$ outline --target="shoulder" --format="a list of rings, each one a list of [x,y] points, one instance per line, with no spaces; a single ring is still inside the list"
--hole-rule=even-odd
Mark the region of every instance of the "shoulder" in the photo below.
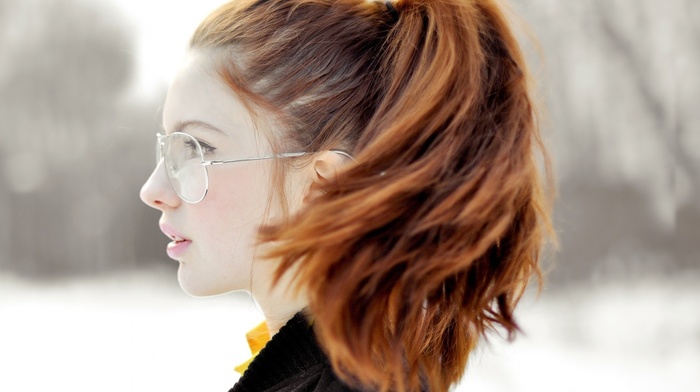
[[[336,376],[329,364],[319,364],[286,380],[271,388],[266,392],[351,392],[356,391],[345,384]]]

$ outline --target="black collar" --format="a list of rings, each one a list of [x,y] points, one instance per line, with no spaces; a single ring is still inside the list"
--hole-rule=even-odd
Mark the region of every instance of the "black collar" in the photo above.
[[[316,339],[312,327],[300,311],[279,330],[259,353],[251,363],[240,379],[229,392],[243,392],[264,391],[284,381],[303,373],[312,367],[327,363],[326,357],[320,348]]]

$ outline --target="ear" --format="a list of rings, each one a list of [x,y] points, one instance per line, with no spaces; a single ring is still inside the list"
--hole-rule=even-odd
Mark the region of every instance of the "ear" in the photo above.
[[[335,181],[337,174],[341,167],[345,165],[348,159],[342,155],[332,151],[325,151],[316,156],[310,166],[313,169],[311,181],[305,193],[304,202],[306,203],[325,193],[324,186],[330,182]]]

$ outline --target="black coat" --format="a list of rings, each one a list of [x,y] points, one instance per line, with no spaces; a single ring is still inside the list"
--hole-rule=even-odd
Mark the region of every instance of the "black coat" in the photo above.
[[[283,327],[271,339],[250,364],[242,376],[229,392],[303,392],[344,392],[353,390],[338,379],[329,363],[327,358],[320,348],[313,332],[312,328],[302,314],[298,313]]]

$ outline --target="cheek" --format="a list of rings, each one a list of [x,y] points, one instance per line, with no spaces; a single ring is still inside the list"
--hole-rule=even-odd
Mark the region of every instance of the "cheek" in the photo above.
[[[211,170],[209,176],[210,181],[209,190],[205,200],[208,205],[207,220],[215,224],[219,232],[227,232],[255,228],[262,223],[268,198],[268,183],[269,173],[256,165],[247,165],[252,167],[246,168],[244,164],[240,166],[227,168],[223,167],[216,171]]]

